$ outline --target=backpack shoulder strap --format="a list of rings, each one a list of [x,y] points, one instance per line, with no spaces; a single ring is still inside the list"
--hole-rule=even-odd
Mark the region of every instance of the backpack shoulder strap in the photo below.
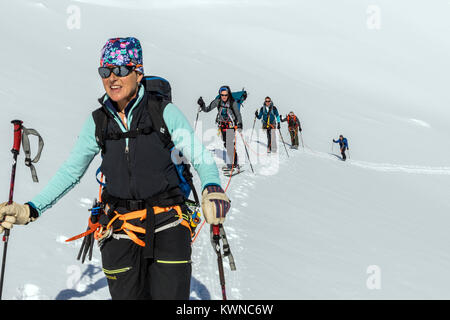
[[[105,138],[108,120],[107,114],[103,108],[104,107],[101,107],[92,112],[93,119],[95,123],[95,136],[97,143],[101,149],[102,155],[105,151]]]
[[[165,147],[171,149],[174,145],[171,139],[171,137],[163,118],[163,112],[169,101],[150,95],[149,95],[146,107],[152,122],[152,129],[157,132]],[[95,123],[95,137],[103,155],[105,152],[105,140],[110,139],[118,139],[136,135],[140,133],[136,132],[131,132],[119,135],[116,137],[107,136],[108,113],[101,107],[92,112],[93,119]],[[150,132],[144,132],[144,134],[148,134]]]
[[[171,136],[164,120],[163,115],[165,108],[170,102],[170,101],[156,97],[150,95],[148,98],[148,102],[146,107],[151,119],[154,131],[156,131],[164,145],[166,147],[170,150],[174,147]]]
[[[167,100],[156,97],[151,95],[148,97],[147,110],[151,119],[154,131],[157,132],[159,136],[165,147],[171,150],[175,147],[170,134],[163,117],[163,113],[166,106],[171,102]],[[183,168],[181,174],[184,178],[193,192],[194,198],[197,204],[200,204],[196,189],[193,183],[193,178],[192,174],[190,170],[191,165],[183,161]]]

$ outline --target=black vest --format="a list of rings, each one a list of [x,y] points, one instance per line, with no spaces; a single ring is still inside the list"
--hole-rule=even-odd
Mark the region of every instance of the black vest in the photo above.
[[[155,197],[168,192],[172,195],[183,195],[179,185],[180,181],[174,164],[171,159],[170,151],[162,142],[157,132],[151,131],[150,133],[137,135],[132,138],[128,138],[128,149],[125,139],[111,140],[104,140],[104,149],[101,170],[105,177],[107,193],[115,198],[142,200]],[[145,92],[141,102],[131,111],[133,118],[128,131],[147,128],[153,126],[147,107],[158,107],[161,102]],[[122,132],[118,124],[101,100],[102,107],[95,111],[101,110],[107,114],[107,123],[104,135],[108,135]]]

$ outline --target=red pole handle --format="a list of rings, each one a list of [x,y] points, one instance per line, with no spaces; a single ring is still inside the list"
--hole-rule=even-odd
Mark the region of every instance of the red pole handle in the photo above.
[[[13,197],[15,181],[16,164],[18,155],[19,155],[21,143],[22,135],[22,123],[24,123],[20,120],[14,120],[10,122],[14,125],[14,141],[12,151],[14,160],[11,174],[11,178],[10,189],[8,205],[13,203]],[[9,229],[8,228],[5,232],[5,236],[9,234]]]
[[[20,151],[21,142],[22,136],[22,123],[24,123],[20,120],[14,120],[10,122],[13,124],[14,124],[14,139],[13,148],[11,151],[18,154]]]
[[[214,225],[212,226],[213,228],[213,235],[216,236],[220,235],[220,232],[219,225]]]

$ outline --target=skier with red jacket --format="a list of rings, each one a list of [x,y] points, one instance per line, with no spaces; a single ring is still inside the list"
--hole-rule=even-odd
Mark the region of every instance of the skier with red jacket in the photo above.
[[[291,148],[299,149],[298,148],[299,144],[299,140],[298,135],[302,130],[298,117],[295,115],[293,111],[292,111],[283,119],[282,115],[281,118],[281,122],[287,122],[290,135],[291,139]]]

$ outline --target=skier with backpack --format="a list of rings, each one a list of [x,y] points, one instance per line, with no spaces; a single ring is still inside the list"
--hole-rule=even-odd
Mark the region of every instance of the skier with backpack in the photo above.
[[[201,111],[205,112],[209,112],[217,108],[218,114],[217,112],[216,123],[220,131],[223,142],[227,153],[228,159],[225,166],[221,169],[225,172],[233,170],[234,174],[240,172],[240,167],[236,150],[236,129],[240,132],[242,131],[242,118],[239,105],[246,99],[247,94],[244,90],[240,92],[240,97],[236,99],[235,98],[229,86],[223,86],[219,88],[219,96],[216,97],[207,107],[202,97],[199,98],[197,102]]]
[[[276,150],[276,129],[280,129],[280,116],[277,109],[273,104],[271,98],[267,96],[265,99],[264,104],[259,111],[255,111],[255,116],[257,119],[261,119],[262,123],[262,129],[266,130],[267,138],[267,152],[270,153]]]
[[[298,149],[299,143],[299,137],[298,139],[299,131],[301,134],[302,129],[299,121],[297,116],[295,115],[293,111],[292,111],[283,119],[282,115],[280,118],[281,122],[287,122],[288,124],[288,130],[290,134],[291,140],[291,147],[295,149]]]
[[[348,140],[342,135],[340,135],[338,140],[334,140],[333,138],[333,143],[337,143],[339,144],[342,157],[342,160],[345,161],[346,161],[346,155],[345,151],[348,150],[349,150],[348,144]]]
[[[101,245],[102,264],[112,299],[189,299],[191,272],[191,243],[192,233],[188,222],[187,197],[181,187],[182,178],[178,170],[180,164],[173,159],[181,152],[190,161],[200,177],[203,192],[201,205],[206,222],[214,226],[223,223],[230,206],[230,201],[221,187],[217,167],[210,154],[196,138],[191,126],[180,110],[171,102],[170,85],[164,79],[144,77],[142,50],[139,40],[131,37],[109,39],[102,49],[99,72],[106,93],[98,100],[101,106],[89,116],[69,157],[41,192],[26,204],[0,204],[0,232],[12,228],[13,224],[27,224],[37,219],[75,186],[85,173],[94,157],[101,152],[102,160],[100,169],[105,178],[99,215],[89,220],[90,231],[95,226],[95,237]],[[183,172],[190,168],[186,165]],[[189,178],[188,174],[182,176]]]

